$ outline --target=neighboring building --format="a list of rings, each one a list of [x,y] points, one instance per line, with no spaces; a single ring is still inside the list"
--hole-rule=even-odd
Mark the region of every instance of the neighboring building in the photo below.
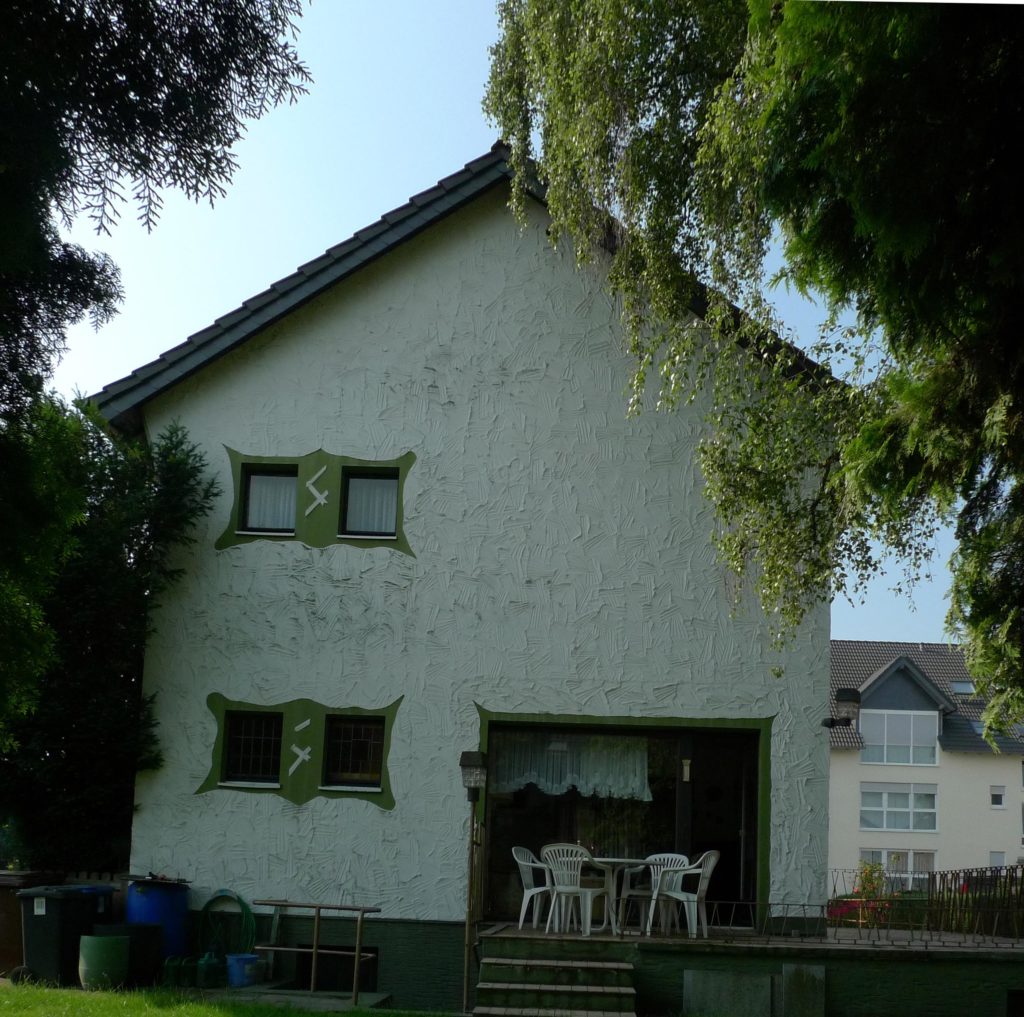
[[[983,699],[977,696],[960,649],[946,644],[833,640],[831,644],[831,682],[833,699],[838,688],[855,688],[862,694],[859,729],[835,727],[831,734],[829,866],[837,870],[854,870],[861,861],[879,862],[892,873],[906,873],[906,885],[923,886],[929,871],[1016,864],[1024,854],[1024,737],[999,737],[997,753],[982,737]]]
[[[730,584],[711,547],[714,513],[704,498],[695,453],[705,409],[698,405],[626,420],[623,396],[632,362],[624,350],[619,309],[602,288],[602,267],[578,269],[571,248],[551,249],[543,200],[533,201],[525,230],[509,214],[506,154],[499,146],[96,397],[115,425],[153,435],[177,419],[203,450],[225,493],[182,558],[183,580],[164,597],[147,650],[145,688],[155,694],[165,764],[138,780],[131,868],[192,879],[193,907],[224,886],[245,896],[380,905],[381,980],[391,988],[424,968],[459,970],[467,877],[467,808],[458,765],[463,749],[486,750],[490,777],[482,805],[485,916],[517,915],[520,890],[510,848],[568,839],[610,855],[715,848],[723,853],[710,896],[730,901],[799,903],[824,900],[826,877],[828,607],[815,609],[785,652],[774,651],[761,609],[746,602],[733,614]],[[400,993],[396,1004],[438,1002]]]

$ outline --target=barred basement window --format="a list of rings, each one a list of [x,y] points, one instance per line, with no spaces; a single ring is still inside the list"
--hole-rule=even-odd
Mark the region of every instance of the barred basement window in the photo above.
[[[385,718],[378,717],[330,716],[326,719],[323,781],[325,787],[353,787],[379,789],[381,785],[385,728]]]
[[[222,781],[233,783],[278,785],[280,778],[280,765],[283,719],[281,713],[228,711],[225,715],[225,732]]]

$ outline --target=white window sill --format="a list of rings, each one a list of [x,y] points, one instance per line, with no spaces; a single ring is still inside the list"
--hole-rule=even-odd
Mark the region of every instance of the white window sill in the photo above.
[[[382,791],[382,786],[378,785],[374,786],[358,785],[320,785],[319,790],[324,791],[347,792],[374,793],[378,793]]]
[[[274,789],[280,789],[282,785],[278,782],[244,781],[220,781],[217,786],[225,788],[251,788]]]
[[[282,538],[295,537],[295,530],[286,531],[272,530],[246,530],[240,529],[235,531],[236,535],[243,536],[282,537]]]
[[[909,763],[885,761],[871,761],[859,760],[860,764],[869,766],[924,767],[936,767],[941,764],[937,761],[930,763]]]
[[[391,540],[398,541],[398,534],[366,534],[340,533],[336,535],[339,539],[385,541]]]

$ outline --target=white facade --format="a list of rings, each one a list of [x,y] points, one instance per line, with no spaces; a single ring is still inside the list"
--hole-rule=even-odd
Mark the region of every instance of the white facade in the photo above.
[[[829,866],[834,869],[856,869],[865,851],[878,851],[905,855],[908,869],[913,870],[914,854],[927,853],[935,870],[983,867],[995,864],[1016,864],[1024,854],[1022,819],[1023,797],[1021,756],[990,753],[944,752],[940,747],[936,766],[910,766],[861,763],[859,750],[832,750],[831,759],[829,803]],[[936,827],[935,832],[867,829],[860,822],[862,785],[881,783],[936,786]],[[1002,805],[992,805],[993,789],[1003,788]],[[881,862],[892,870],[892,859],[886,856]]]
[[[465,909],[467,808],[458,770],[459,753],[481,743],[479,707],[497,713],[612,718],[759,718],[770,724],[770,825],[759,833],[769,855],[761,900],[800,902],[824,898],[826,829],[828,607],[815,610],[785,654],[771,651],[764,617],[749,604],[730,617],[729,587],[708,540],[714,522],[695,463],[700,409],[625,420],[623,395],[631,363],[623,351],[617,312],[593,272],[577,270],[570,254],[550,249],[541,208],[523,232],[505,209],[507,191],[497,187],[142,405],[147,434],[180,420],[205,452],[224,492],[181,560],[186,577],[165,596],[147,652],[146,689],[155,693],[165,765],[138,780],[131,868],[191,879],[194,907],[222,886],[253,897],[380,905],[388,918],[458,920]],[[267,705],[304,697],[332,707],[381,708],[404,696],[394,721],[388,767],[395,805],[389,812],[364,799],[315,797],[300,806],[278,796],[222,787],[196,794],[210,770],[217,725],[206,703],[209,694]],[[214,550],[231,517],[232,479],[226,447],[251,456],[301,456],[317,450],[374,461],[416,455],[404,488],[404,529],[414,557],[388,549],[262,540]]]

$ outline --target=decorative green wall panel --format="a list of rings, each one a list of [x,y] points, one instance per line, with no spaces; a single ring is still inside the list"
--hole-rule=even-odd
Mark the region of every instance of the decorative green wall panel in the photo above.
[[[297,540],[311,547],[323,548],[337,544],[365,547],[387,547],[415,557],[403,530],[405,480],[417,457],[412,450],[394,460],[368,460],[330,454],[321,449],[302,456],[265,456],[247,455],[225,445],[231,464],[233,503],[228,525],[215,544],[217,551],[258,540],[286,541]],[[339,534],[342,484],[342,472],[345,468],[398,470],[398,486],[396,532],[394,537],[357,537]],[[287,534],[243,532],[242,508],[244,500],[245,466],[280,467],[297,466],[297,490],[295,531]]]
[[[274,705],[260,705],[229,699],[217,692],[208,695],[207,704],[217,721],[217,736],[213,747],[210,772],[195,794],[218,790],[236,793],[276,794],[295,804],[303,804],[315,797],[362,799],[386,810],[394,809],[395,803],[390,784],[388,761],[394,719],[404,696],[379,709],[328,707],[309,699],[298,699]],[[321,786],[324,761],[323,757],[325,724],[329,716],[384,718],[384,738],[380,789],[340,789]],[[251,713],[280,713],[283,718],[280,773],[278,784],[225,783],[221,778],[225,747],[225,715],[232,711]]]

